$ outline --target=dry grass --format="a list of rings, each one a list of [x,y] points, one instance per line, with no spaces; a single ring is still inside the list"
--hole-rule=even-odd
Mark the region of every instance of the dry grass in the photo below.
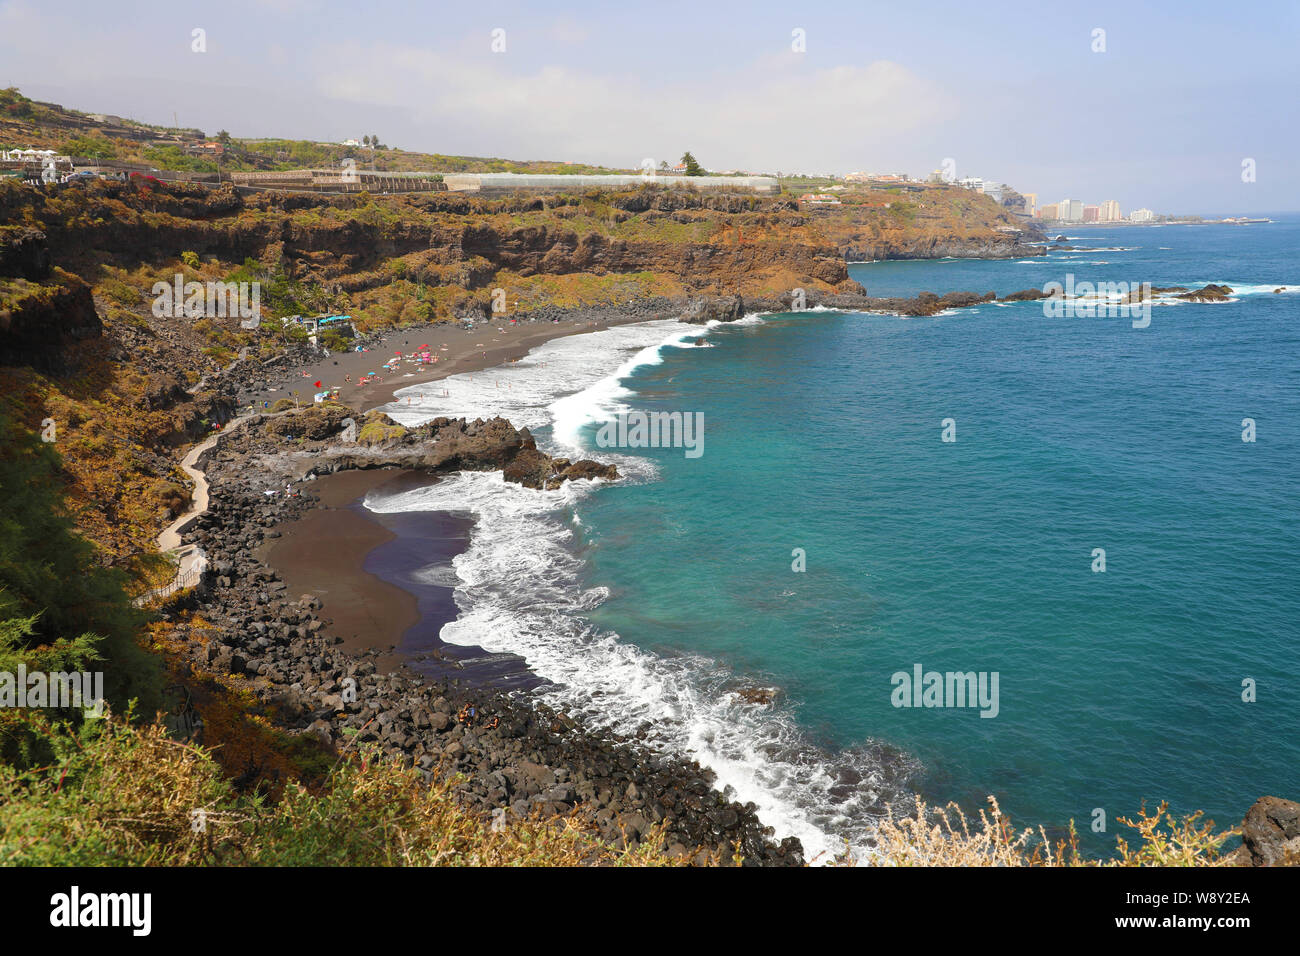
[[[918,796],[911,814],[901,815],[891,809],[877,830],[875,851],[869,859],[857,861],[848,852],[835,862],[842,864],[861,862],[882,866],[1224,866],[1228,862],[1221,854],[1222,843],[1239,831],[1232,830],[1216,832],[1213,820],[1202,822],[1200,812],[1175,820],[1164,803],[1151,815],[1144,805],[1136,820],[1120,816],[1117,821],[1136,832],[1136,847],[1117,836],[1117,855],[1111,860],[1088,859],[1081,856],[1073,820],[1069,838],[1052,843],[1042,828],[1017,830],[1001,810],[995,797],[989,797],[990,810],[980,809],[978,821],[970,820],[958,806],[930,807]]]
[[[589,824],[575,816],[492,820],[462,804],[456,793],[457,778],[436,776],[432,784],[393,762],[365,758],[338,764],[318,794],[291,781],[278,799],[238,792],[205,748],[170,739],[160,722],[141,727],[113,718],[87,726],[75,737],[33,715],[32,727],[47,737],[59,757],[52,765],[25,772],[0,766],[0,865],[52,865],[471,866],[685,866],[662,851],[663,832],[650,833],[636,849],[621,849],[601,840]]]

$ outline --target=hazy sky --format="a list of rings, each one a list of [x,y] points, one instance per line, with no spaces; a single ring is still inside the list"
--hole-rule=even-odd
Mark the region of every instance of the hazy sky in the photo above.
[[[557,159],[636,168],[644,158],[676,161],[687,148],[708,168],[845,173],[857,169],[925,175],[951,157],[958,174],[998,179],[1050,202],[1066,197],[1179,213],[1261,212],[1300,209],[1300,55],[1300,2],[1045,3],[950,2],[752,3],[463,3],[307,0],[141,3],[124,0],[0,0],[0,85],[79,109],[201,129],[330,141],[377,133],[386,144],[409,149],[521,159]],[[206,52],[193,52],[193,30],[205,30]],[[1256,182],[1241,181],[1245,159],[1254,159]],[[505,52],[493,52],[493,30],[504,30]],[[794,52],[795,30],[802,30],[806,52]],[[1094,52],[1096,29],[1104,29],[1104,52]]]

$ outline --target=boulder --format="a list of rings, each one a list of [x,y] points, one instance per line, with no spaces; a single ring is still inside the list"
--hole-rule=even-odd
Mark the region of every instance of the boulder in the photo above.
[[[1272,796],[1263,796],[1249,809],[1241,826],[1243,843],[1229,858],[1238,865],[1251,866],[1300,866],[1300,803]]]
[[[681,317],[681,321],[697,324],[705,324],[712,320],[727,322],[738,320],[745,315],[745,306],[743,298],[738,296],[703,297],[689,300]]]

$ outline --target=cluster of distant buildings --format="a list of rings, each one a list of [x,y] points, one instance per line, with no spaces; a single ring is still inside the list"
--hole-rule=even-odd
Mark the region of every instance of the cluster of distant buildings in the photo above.
[[[778,179],[731,170],[719,174],[685,177],[686,166],[662,164],[653,175],[550,175],[501,173],[471,174],[381,173],[354,168],[318,170],[307,169],[278,172],[260,171],[228,174],[235,184],[251,188],[366,190],[388,192],[443,190],[491,193],[593,187],[622,188],[643,184],[649,178],[667,177],[668,183],[699,188],[749,189],[761,193],[779,192]],[[1007,184],[978,177],[952,178],[951,173],[936,169],[923,181],[906,175],[855,171],[842,176],[842,183],[799,196],[801,204],[833,206],[842,204],[838,194],[853,184],[915,192],[936,186],[953,185],[986,195],[1022,218],[1065,223],[1147,223],[1158,218],[1150,209],[1135,209],[1125,218],[1116,199],[1093,205],[1072,198],[1039,207],[1037,193],[1019,193]],[[118,167],[107,172],[124,176],[128,164],[81,160],[56,154],[54,150],[14,149],[0,151],[0,175],[16,176],[32,182],[64,182],[75,176],[105,176],[104,166]],[[199,140],[182,143],[183,153],[218,158],[226,151],[222,142]],[[340,145],[351,147],[374,148],[372,144],[350,139]],[[75,161],[84,171],[73,172]]]
[[[1095,205],[1085,203],[1081,200],[1066,199],[1039,207],[1037,193],[1019,193],[1004,183],[979,177],[953,178],[951,173],[936,169],[923,182],[902,174],[878,174],[863,172],[852,172],[843,177],[846,182],[885,187],[901,187],[907,189],[918,189],[926,186],[953,185],[986,195],[1022,217],[1045,221],[1071,223],[1146,223],[1155,221],[1158,217],[1151,209],[1141,208],[1124,215],[1117,200],[1107,200]],[[816,203],[835,198],[810,194],[803,200]],[[844,187],[829,187],[833,190]]]
[[[1109,199],[1095,205],[1076,199],[1064,199],[1058,202],[1039,206],[1037,193],[1023,193],[1024,207],[1020,212],[1031,218],[1046,221],[1073,223],[1114,223],[1123,222],[1138,223],[1153,222],[1157,217],[1152,210],[1145,208],[1134,210],[1126,217],[1123,213],[1117,200]],[[1011,188],[1003,184],[972,177],[956,180],[955,184],[990,196],[1000,203],[1005,193]],[[931,178],[940,174],[936,171]]]
[[[1086,204],[1078,199],[1064,199],[1059,202],[1035,208],[1032,214],[1036,219],[1074,223],[1093,223],[1126,222],[1140,223],[1153,221],[1156,217],[1153,211],[1145,208],[1134,210],[1125,218],[1117,201],[1112,199],[1104,201],[1098,205]],[[1032,196],[1035,206],[1037,197],[1032,194],[1026,194],[1027,200]]]

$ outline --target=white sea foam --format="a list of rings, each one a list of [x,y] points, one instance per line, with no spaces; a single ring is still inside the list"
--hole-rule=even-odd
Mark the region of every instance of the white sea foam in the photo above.
[[[460,374],[400,389],[382,410],[403,425],[415,425],[439,416],[476,418],[502,415],[518,427],[537,428],[555,423],[548,407],[565,392],[575,396],[597,385],[601,389],[572,405],[565,427],[580,418],[582,405],[616,401],[629,393],[617,382],[641,365],[659,363],[659,349],[666,344],[687,345],[687,337],[706,334],[701,327],[668,320],[625,325],[553,339],[532,350],[520,361],[477,372]]]
[[[884,801],[902,798],[896,782],[912,770],[900,755],[871,744],[831,754],[810,744],[786,706],[757,707],[736,697],[739,677],[719,662],[696,655],[654,655],[591,623],[587,615],[609,597],[606,587],[588,585],[580,547],[580,506],[603,482],[569,482],[555,491],[530,490],[504,481],[499,473],[457,473],[429,487],[397,493],[371,492],[365,505],[375,512],[450,511],[472,514],[475,522],[466,551],[453,560],[459,616],[440,631],[443,641],[523,656],[532,671],[552,683],[538,692],[595,725],[631,734],[649,725],[651,741],[670,752],[688,754],[717,773],[718,783],[740,802],[752,801],[779,838],[798,836],[808,857],[826,861],[843,849],[844,838],[861,850]],[[472,375],[464,374],[402,390],[385,412],[408,425],[437,416],[503,414],[517,424],[554,425],[550,444],[568,450],[580,444],[582,427],[616,415],[632,395],[622,381],[638,368],[663,362],[663,349],[692,347],[696,338],[764,324],[755,314],[733,323],[690,326],[668,321],[645,323],[552,340],[516,364]],[[638,482],[655,478],[648,459],[612,455],[621,472]],[[431,584],[448,584],[445,565],[420,571]]]
[[[566,448],[581,449],[580,430],[587,425],[611,420],[630,408],[624,400],[633,394],[622,382],[640,367],[662,364],[663,360],[662,349],[688,347],[702,334],[698,326],[671,329],[665,338],[662,328],[655,330],[656,341],[639,349],[612,372],[606,374],[579,391],[558,399],[550,404],[547,410],[553,426],[552,440]]]
[[[569,482],[556,491],[536,491],[505,482],[500,474],[466,472],[421,489],[393,494],[371,493],[365,505],[376,512],[467,510],[476,518],[468,549],[453,560],[459,582],[455,595],[460,617],[442,627],[441,638],[450,643],[480,646],[490,652],[522,655],[532,671],[553,684],[537,692],[591,724],[630,734],[648,728],[651,742],[669,752],[689,754],[716,773],[719,785],[741,803],[753,801],[763,822],[774,827],[778,837],[798,836],[809,859],[820,854],[822,863],[843,849],[842,836],[862,850],[880,803],[900,797],[891,783],[900,771],[887,772],[875,750],[858,748],[832,755],[809,745],[786,707],[758,708],[736,697],[737,676],[714,660],[694,655],[662,656],[647,652],[588,622],[587,614],[609,597],[606,587],[584,585],[584,565],[574,546],[580,532],[575,508],[600,482]]]

